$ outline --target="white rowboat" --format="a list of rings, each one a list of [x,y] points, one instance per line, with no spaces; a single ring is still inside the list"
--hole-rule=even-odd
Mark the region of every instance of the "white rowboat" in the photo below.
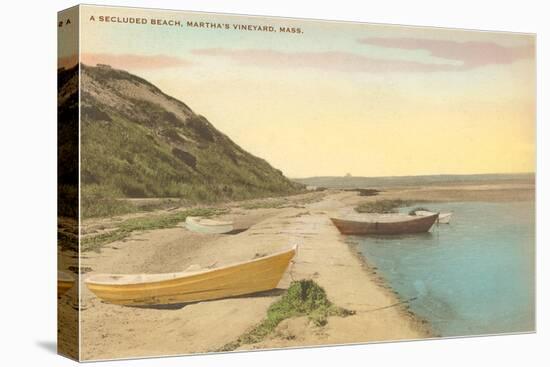
[[[452,214],[451,212],[448,212],[444,213],[439,213],[438,222],[441,224],[449,224],[451,219]],[[433,215],[438,213],[430,212],[431,211],[417,210],[419,211],[415,211],[415,215],[420,216],[428,216]]]
[[[185,224],[186,228],[191,231],[200,233],[219,234],[227,233],[233,231],[234,227],[232,221],[219,221],[205,218],[189,216],[186,219]]]

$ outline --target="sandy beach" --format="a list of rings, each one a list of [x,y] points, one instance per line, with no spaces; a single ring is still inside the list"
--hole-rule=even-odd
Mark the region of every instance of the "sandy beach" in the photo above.
[[[106,304],[96,297],[82,284],[82,310],[81,317],[82,359],[102,359],[213,352],[230,343],[262,321],[269,306],[279,298],[292,280],[312,279],[325,289],[330,302],[356,312],[348,317],[331,316],[325,326],[315,326],[305,317],[291,318],[284,321],[264,340],[255,344],[240,345],[240,350],[338,344],[426,338],[434,336],[428,323],[407,310],[407,300],[401,299],[352,247],[344,239],[330,222],[328,213],[355,206],[358,202],[388,198],[442,201],[459,201],[468,200],[503,201],[534,197],[534,185],[493,184],[475,185],[458,185],[437,187],[391,188],[371,197],[363,197],[354,192],[328,190],[322,193],[310,193],[286,199],[292,204],[276,208],[245,209],[238,203],[226,204],[227,213],[218,218],[234,220],[236,227],[249,229],[233,235],[218,235],[194,233],[180,227],[133,233],[126,239],[109,243],[103,246],[100,252],[84,252],[81,257],[81,266],[86,272],[83,278],[91,274],[104,273],[159,273],[181,271],[194,263],[204,268],[221,266],[282,250],[298,244],[298,252],[277,289],[260,294],[175,306],[139,308]],[[116,226],[117,221],[93,220],[84,224],[84,233],[94,228]]]

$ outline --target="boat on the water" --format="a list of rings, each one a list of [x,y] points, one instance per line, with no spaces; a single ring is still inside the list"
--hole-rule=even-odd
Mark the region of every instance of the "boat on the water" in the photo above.
[[[68,290],[72,288],[75,280],[73,276],[67,273],[62,271],[58,271],[57,280],[57,284],[58,296],[65,294]]]
[[[436,214],[438,214],[438,223],[443,224],[449,224],[451,219],[452,213],[453,212],[437,213],[433,212],[424,210],[418,210],[414,212],[416,216],[428,216]]]
[[[398,214],[365,214],[348,216],[344,218],[331,217],[330,219],[342,234],[351,235],[389,235],[406,234],[428,232],[436,221],[438,216],[436,212],[433,216],[417,216]]]
[[[157,274],[135,274],[131,275],[105,274],[92,275],[85,280],[86,285],[96,296],[109,303],[131,306],[160,305],[185,303],[217,299],[254,293],[273,289],[277,286],[295,253],[297,245],[290,249],[270,255],[213,269],[198,269],[194,265],[184,272]]]
[[[217,234],[221,234],[231,232],[234,228],[232,221],[219,221],[206,218],[187,216],[185,223],[186,228],[194,232],[205,233]]]

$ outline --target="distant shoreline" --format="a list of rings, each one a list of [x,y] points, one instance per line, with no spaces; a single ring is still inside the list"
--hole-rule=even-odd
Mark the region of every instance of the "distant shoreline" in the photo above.
[[[301,180],[313,178],[358,178],[377,179],[381,178],[388,179],[395,179],[413,177],[480,177],[484,177],[521,176],[532,176],[536,175],[536,172],[522,172],[504,173],[495,172],[491,173],[482,173],[460,174],[432,174],[410,175],[400,175],[378,176],[354,176],[352,175],[348,176],[326,175],[317,176],[297,177],[291,177],[288,179],[295,180]]]
[[[322,176],[303,178],[291,178],[292,181],[306,185],[311,186],[333,189],[357,188],[392,188],[414,186],[450,185],[455,184],[463,185],[487,183],[499,184],[506,183],[535,183],[536,173],[525,173],[503,174],[498,174],[480,174],[452,175],[429,175],[407,176],[382,176],[378,177],[348,176]]]

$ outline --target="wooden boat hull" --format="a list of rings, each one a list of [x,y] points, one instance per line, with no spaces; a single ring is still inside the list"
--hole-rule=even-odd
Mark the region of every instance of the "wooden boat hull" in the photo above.
[[[164,274],[160,276],[170,279],[149,282],[147,274],[143,276],[143,281],[129,284],[110,283],[103,281],[93,281],[95,279],[108,277],[110,275],[92,276],[85,281],[87,286],[96,296],[109,303],[134,306],[143,305],[155,305],[185,303],[217,299],[254,293],[273,289],[277,286],[296,251],[296,248],[261,258],[224,267],[201,272]],[[148,277],[151,279],[160,275],[153,275]],[[113,275],[111,277],[125,277]]]
[[[430,216],[421,216],[417,218],[413,218],[397,222],[358,221],[335,218],[330,218],[333,223],[342,234],[351,235],[390,235],[407,234],[428,232],[436,221],[438,216],[437,214]]]
[[[217,234],[221,234],[230,232],[234,229],[233,222],[223,222],[209,221],[213,224],[205,224],[201,222],[200,218],[194,217],[187,217],[185,223],[185,227],[189,230],[195,232],[202,233]]]
[[[438,223],[441,224],[450,224],[451,218],[452,216],[452,212],[442,213],[435,213],[427,211],[416,211],[415,214],[419,216],[427,216],[437,214],[439,215],[438,219]]]

